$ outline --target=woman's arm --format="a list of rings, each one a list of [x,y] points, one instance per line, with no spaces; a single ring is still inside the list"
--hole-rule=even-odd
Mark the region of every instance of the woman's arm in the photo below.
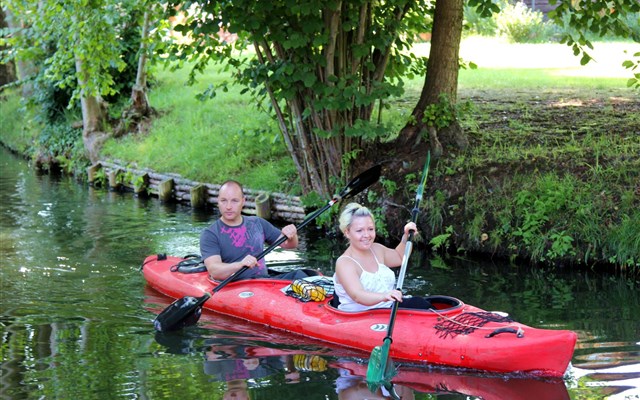
[[[417,228],[416,223],[410,222],[405,225],[403,235],[400,242],[395,249],[391,249],[381,245],[379,245],[383,248],[384,264],[391,268],[398,267],[401,265],[410,231],[413,230],[415,235],[417,232]]]

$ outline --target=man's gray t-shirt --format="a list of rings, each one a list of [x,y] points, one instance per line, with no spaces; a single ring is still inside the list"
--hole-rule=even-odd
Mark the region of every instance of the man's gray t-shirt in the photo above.
[[[243,216],[243,222],[237,226],[229,226],[219,219],[210,226],[203,230],[200,237],[200,252],[203,260],[214,255],[219,255],[224,263],[230,263],[239,261],[249,254],[256,256],[263,251],[265,242],[272,245],[280,236],[282,232],[266,220],[255,216]],[[242,279],[268,276],[265,260],[261,259],[258,266],[246,270],[242,275]]]

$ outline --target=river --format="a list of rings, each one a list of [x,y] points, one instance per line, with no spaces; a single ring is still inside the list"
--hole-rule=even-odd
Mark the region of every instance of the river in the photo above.
[[[337,399],[336,385],[355,384],[339,398],[350,399],[376,398],[357,376],[365,371],[367,354],[337,348],[206,312],[197,326],[172,334],[156,334],[151,321],[170,300],[146,287],[139,267],[146,255],[160,253],[179,255],[197,253],[199,232],[216,218],[213,211],[195,211],[188,207],[89,187],[69,177],[35,173],[25,161],[1,149],[0,194],[1,304],[0,328],[2,367],[2,399],[242,399]],[[417,250],[413,255],[404,287],[412,294],[447,294],[488,310],[504,310],[526,325],[577,331],[579,339],[565,380],[552,381],[500,376],[426,366],[401,366],[396,382],[405,399],[640,399],[640,295],[638,279],[601,271],[567,269],[555,270],[463,258],[431,259]],[[276,251],[266,258],[271,263],[304,263],[331,275],[332,263],[345,243],[309,228],[300,232],[301,244],[297,251]]]

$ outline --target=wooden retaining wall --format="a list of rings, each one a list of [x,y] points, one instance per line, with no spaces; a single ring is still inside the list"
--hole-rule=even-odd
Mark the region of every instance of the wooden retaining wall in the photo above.
[[[147,169],[137,169],[117,161],[99,161],[87,169],[89,184],[105,183],[112,190],[122,190],[131,191],[138,195],[149,195],[157,197],[162,201],[188,203],[195,208],[217,207],[217,199],[220,185],[193,181],[185,179],[177,174],[163,174]],[[245,207],[242,212],[248,215],[258,215],[269,220],[279,220],[297,223],[304,220],[305,212],[299,197],[286,195],[281,193],[260,191],[244,188],[246,199]]]

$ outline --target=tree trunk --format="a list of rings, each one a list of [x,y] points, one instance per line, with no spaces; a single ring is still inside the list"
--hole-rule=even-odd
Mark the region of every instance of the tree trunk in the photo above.
[[[138,63],[138,67],[135,86],[134,84],[131,97],[132,103],[132,108],[135,113],[141,116],[148,116],[150,112],[150,108],[146,91],[146,79],[147,77],[146,64],[148,56],[148,44],[150,11],[146,11],[144,14],[140,46],[140,53]]]
[[[0,93],[2,92],[3,86],[13,82],[16,80],[15,64],[11,61],[0,65]],[[5,16],[4,10],[0,7],[0,30],[8,27]],[[0,52],[4,52],[6,50],[6,46],[2,45],[0,48]]]
[[[18,58],[15,65],[18,79],[22,82],[22,97],[27,98],[31,97],[33,90],[33,85],[30,80],[37,74],[37,69],[34,63],[28,60]],[[10,9],[4,7],[4,18],[8,27],[15,31],[15,35],[24,35],[22,30],[24,27],[20,21],[16,21],[13,14]]]
[[[439,104],[442,97],[451,104],[455,105],[457,101],[457,94],[459,67],[459,50],[461,38],[463,18],[463,0],[436,0],[436,5],[432,32],[430,53],[427,65],[427,71],[424,84],[420,98],[412,113],[412,120],[402,129],[399,139],[401,148],[415,147],[427,131],[431,143],[432,153],[436,159],[443,151],[441,141],[445,144],[455,141],[459,147],[465,147],[466,139],[457,121],[438,131],[434,125],[425,122],[425,112],[428,106]]]
[[[109,136],[104,130],[105,115],[105,111],[101,101],[97,96],[87,93],[85,89],[81,90],[81,106],[83,122],[83,141],[86,154],[92,163],[99,161],[99,151],[103,144]],[[82,60],[77,56],[75,62],[79,85],[82,89],[86,86],[86,78]]]

